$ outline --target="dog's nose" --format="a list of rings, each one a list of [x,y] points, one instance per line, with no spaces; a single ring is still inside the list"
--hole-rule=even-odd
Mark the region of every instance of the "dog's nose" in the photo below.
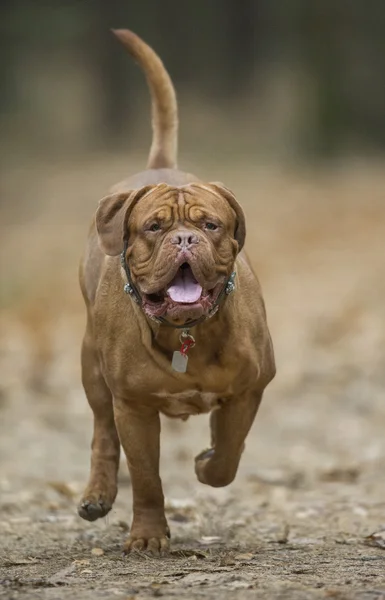
[[[197,235],[196,235],[190,231],[179,231],[174,234],[171,239],[171,243],[179,246],[185,249],[190,248],[191,246],[199,243],[199,239]]]

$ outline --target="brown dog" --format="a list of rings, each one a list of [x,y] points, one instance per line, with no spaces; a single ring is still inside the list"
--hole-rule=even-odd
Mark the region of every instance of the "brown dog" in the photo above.
[[[177,123],[177,104],[172,83],[158,56],[132,32],[120,30],[114,32],[144,70],[152,96],[153,138],[148,169],[119,184],[100,203],[90,230],[87,247],[80,268],[80,282],[87,309],[88,319],[82,350],[82,381],[94,418],[90,479],[79,508],[80,516],[91,521],[108,514],[116,497],[120,446],[125,450],[133,491],[133,521],[126,550],[146,550],[154,553],[165,552],[169,545],[169,531],[164,511],[164,498],[159,474],[160,414],[185,419],[190,415],[211,411],[211,448],[196,456],[195,471],[200,482],[216,487],[229,485],[235,477],[246,438],[261,401],[263,390],[275,375],[274,357],[260,286],[242,250],[245,239],[245,221],[243,212],[232,193],[221,184],[207,183],[176,169]]]

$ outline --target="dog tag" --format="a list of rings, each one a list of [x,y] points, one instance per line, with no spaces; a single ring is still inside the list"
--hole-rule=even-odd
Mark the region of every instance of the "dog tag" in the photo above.
[[[179,373],[184,373],[187,371],[188,357],[186,354],[184,354],[178,350],[179,351],[174,351],[171,365],[174,371],[181,372]]]
[[[187,369],[188,359],[187,354],[190,349],[195,346],[195,340],[193,336],[189,334],[189,330],[187,329],[181,332],[180,339],[181,347],[179,351],[174,351],[171,365],[174,371],[182,373],[186,373]]]

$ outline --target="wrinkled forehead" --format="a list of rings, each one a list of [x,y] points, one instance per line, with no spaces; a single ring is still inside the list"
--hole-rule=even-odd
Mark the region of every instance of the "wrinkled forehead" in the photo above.
[[[191,185],[180,187],[172,187],[165,184],[160,184],[148,191],[138,202],[132,210],[132,220],[144,221],[152,216],[165,219],[180,220],[188,218],[194,220],[206,215],[218,215],[225,219],[233,217],[233,212],[227,201],[216,192],[207,187],[202,184]]]

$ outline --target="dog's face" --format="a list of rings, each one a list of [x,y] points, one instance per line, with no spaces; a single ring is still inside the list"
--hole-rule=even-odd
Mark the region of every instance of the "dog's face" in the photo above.
[[[151,317],[161,316],[177,323],[182,323],[209,313],[232,270],[235,258],[244,243],[245,225],[243,212],[231,192],[222,186],[214,184],[192,184],[177,188],[162,184],[149,186],[135,192],[110,196],[102,200],[96,215],[96,224],[102,248],[107,254],[116,255],[123,251],[124,239],[128,244],[126,259],[131,271],[133,281],[139,290],[143,300],[143,309]]]

